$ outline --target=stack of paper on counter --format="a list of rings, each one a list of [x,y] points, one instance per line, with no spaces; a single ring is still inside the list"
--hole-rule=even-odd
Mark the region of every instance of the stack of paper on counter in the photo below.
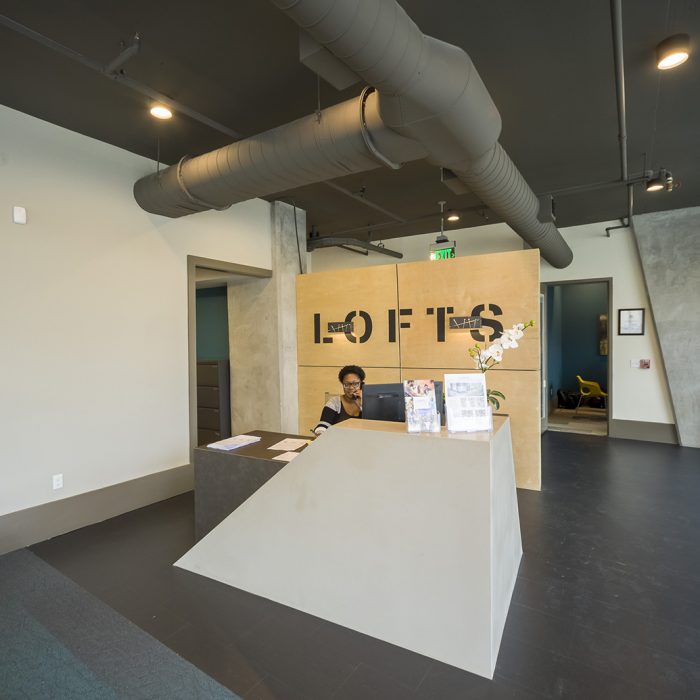
[[[261,437],[257,436],[243,434],[224,439],[207,445],[210,448],[228,451],[250,444],[260,441]]]
[[[288,451],[280,454],[272,458],[273,460],[289,462],[301,454],[302,453],[292,451]]]
[[[291,438],[286,438],[267,448],[270,450],[275,450],[287,452],[297,450],[308,445],[311,441],[307,439]]]

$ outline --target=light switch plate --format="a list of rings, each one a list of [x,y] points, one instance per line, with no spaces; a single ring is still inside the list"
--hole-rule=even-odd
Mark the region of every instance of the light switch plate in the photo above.
[[[25,208],[20,206],[13,206],[13,223],[23,225],[27,223],[27,213]]]

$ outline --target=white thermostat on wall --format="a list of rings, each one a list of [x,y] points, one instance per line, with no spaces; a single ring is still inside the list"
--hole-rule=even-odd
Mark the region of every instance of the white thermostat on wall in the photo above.
[[[23,225],[27,223],[27,217],[26,208],[19,206],[13,206],[13,221],[15,224],[19,224]]]

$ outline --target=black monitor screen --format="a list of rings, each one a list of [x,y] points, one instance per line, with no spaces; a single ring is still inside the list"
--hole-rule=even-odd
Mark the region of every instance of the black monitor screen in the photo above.
[[[398,422],[405,422],[405,404],[403,383],[394,383],[390,384],[365,384],[362,391],[362,418],[369,420],[380,420]],[[442,382],[435,382],[437,410],[442,414]]]
[[[402,382],[393,384],[384,384],[364,385],[362,392],[362,419],[379,420],[399,422],[405,422],[405,412],[404,391]]]

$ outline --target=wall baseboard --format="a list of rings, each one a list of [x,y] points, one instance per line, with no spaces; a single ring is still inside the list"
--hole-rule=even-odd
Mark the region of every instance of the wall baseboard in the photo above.
[[[672,424],[612,419],[609,422],[609,437],[678,445],[678,440],[676,426]]]
[[[90,525],[183,493],[193,489],[193,471],[191,465],[184,465],[96,490],[0,516],[0,555]]]

